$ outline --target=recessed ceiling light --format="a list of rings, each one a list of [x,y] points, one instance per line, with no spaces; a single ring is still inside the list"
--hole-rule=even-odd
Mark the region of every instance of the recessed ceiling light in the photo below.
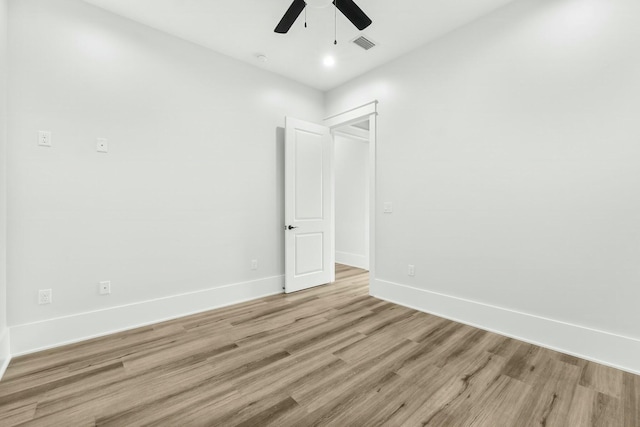
[[[325,67],[333,67],[335,64],[335,58],[331,56],[327,56],[323,59],[323,63]]]

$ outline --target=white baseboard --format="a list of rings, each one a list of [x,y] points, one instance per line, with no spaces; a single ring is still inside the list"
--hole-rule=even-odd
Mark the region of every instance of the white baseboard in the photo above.
[[[43,350],[160,322],[268,296],[283,293],[284,276],[276,276],[248,282],[239,283],[188,293],[94,311],[65,316],[27,324],[10,326],[11,340],[11,355],[14,357]]]
[[[375,297],[408,307],[533,344],[636,374],[640,374],[640,340],[590,328],[464,299],[377,279],[371,283],[370,294]]]
[[[369,263],[367,257],[364,255],[357,254],[344,252],[335,251],[335,260],[337,263],[346,265],[367,270],[369,269]]]
[[[0,380],[1,380],[11,360],[10,347],[10,329],[6,328],[0,335]]]

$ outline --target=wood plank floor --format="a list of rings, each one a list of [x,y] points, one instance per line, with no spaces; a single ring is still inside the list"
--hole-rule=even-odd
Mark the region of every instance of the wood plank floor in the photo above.
[[[116,426],[146,425],[277,426],[521,426],[640,426],[640,377],[369,297],[366,271],[338,265],[337,283],[289,295],[279,295],[13,359],[0,386],[0,425],[57,426],[111,425]]]

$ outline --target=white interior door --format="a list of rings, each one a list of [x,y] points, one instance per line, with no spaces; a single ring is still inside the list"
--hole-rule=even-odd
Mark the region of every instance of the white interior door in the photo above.
[[[332,175],[333,143],[329,128],[319,125],[288,117],[285,121],[285,292],[289,293],[331,282],[334,273],[333,252],[333,179]]]

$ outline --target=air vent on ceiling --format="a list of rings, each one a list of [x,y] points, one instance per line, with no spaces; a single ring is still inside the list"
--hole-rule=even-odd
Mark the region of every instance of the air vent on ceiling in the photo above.
[[[352,42],[365,50],[368,50],[376,46],[376,44],[370,40],[363,36],[360,36],[355,39]]]

